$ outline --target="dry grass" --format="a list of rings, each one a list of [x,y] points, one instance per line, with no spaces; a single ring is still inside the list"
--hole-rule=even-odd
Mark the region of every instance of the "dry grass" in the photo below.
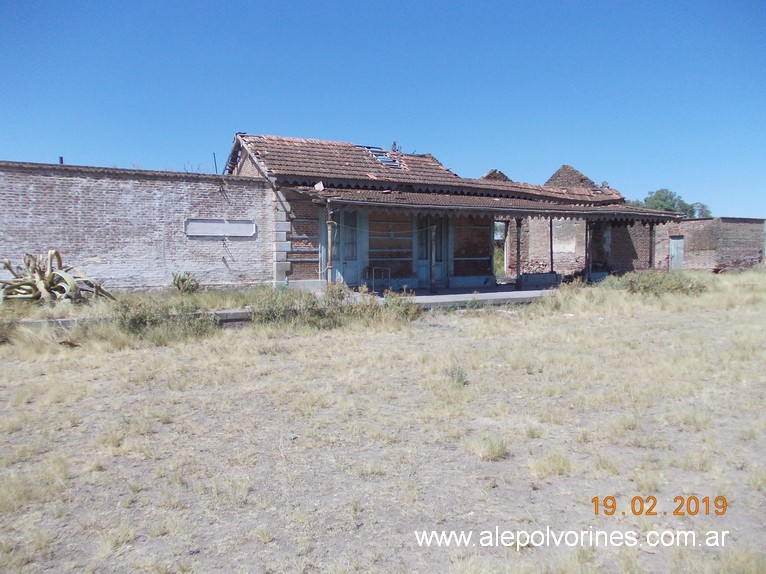
[[[708,277],[708,291],[693,296],[670,294],[649,297],[605,289],[568,289],[513,314],[489,310],[425,315],[415,322],[352,322],[333,331],[260,325],[186,341],[136,341],[106,326],[76,335],[79,348],[60,345],[61,334],[48,330],[14,332],[0,354],[0,571],[208,572],[213,571],[332,572],[450,571],[461,572],[635,572],[652,571],[763,572],[766,428],[762,416],[766,394],[766,278],[760,273]],[[646,529],[652,527],[732,531],[726,548],[586,549],[421,548],[415,543],[414,530],[492,530],[499,529]],[[628,515],[615,521],[594,516],[591,497],[614,495],[622,512],[634,495],[657,496],[659,510],[672,512],[674,496],[727,496],[730,511],[723,517],[699,516],[653,521]]]
[[[571,476],[573,472],[573,464],[570,457],[561,450],[557,449],[547,453],[539,458],[533,458],[529,460],[528,465],[532,474],[538,478],[546,478],[556,476]]]
[[[507,441],[501,436],[491,434],[485,432],[478,436],[472,437],[465,441],[465,447],[471,452],[478,456],[481,460],[494,461],[506,458],[508,455],[508,448]]]

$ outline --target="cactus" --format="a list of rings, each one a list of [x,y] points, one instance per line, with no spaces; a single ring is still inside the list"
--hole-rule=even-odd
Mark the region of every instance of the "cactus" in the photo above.
[[[23,265],[14,268],[8,258],[3,260],[3,267],[14,276],[9,280],[0,279],[0,302],[7,300],[32,300],[46,302],[54,302],[62,300],[81,301],[99,296],[114,299],[100,284],[85,275],[74,266],[64,266],[59,251],[51,248],[46,255],[38,255],[26,254],[23,259]]]
[[[199,289],[199,284],[194,273],[192,272],[185,271],[177,273],[173,273],[173,277],[172,281],[174,286],[182,293],[187,294],[193,293]]]

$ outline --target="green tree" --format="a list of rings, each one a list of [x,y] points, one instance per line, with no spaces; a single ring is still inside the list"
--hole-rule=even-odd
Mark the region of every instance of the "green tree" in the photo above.
[[[693,219],[698,218],[711,217],[711,212],[707,205],[699,202],[689,204],[679,195],[665,188],[661,188],[648,194],[646,198],[642,201],[627,201],[626,203],[633,206],[675,212],[683,214],[687,218]]]
[[[695,208],[695,218],[699,219],[700,218],[708,218],[712,217],[712,213],[707,205],[699,202],[695,202],[695,203],[691,205]]]

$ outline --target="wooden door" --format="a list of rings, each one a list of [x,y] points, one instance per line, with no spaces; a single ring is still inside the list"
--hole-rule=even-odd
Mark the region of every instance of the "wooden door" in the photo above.
[[[684,236],[670,236],[670,253],[669,270],[683,270],[684,266]]]
[[[444,269],[445,259],[445,226],[443,217],[431,216],[419,216],[416,220],[417,264],[418,286],[422,288],[430,287],[432,281],[437,286],[443,286],[445,275]]]

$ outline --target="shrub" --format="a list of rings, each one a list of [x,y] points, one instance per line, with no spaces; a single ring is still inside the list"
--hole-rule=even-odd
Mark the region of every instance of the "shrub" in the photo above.
[[[350,291],[346,286],[341,286],[344,293],[343,301],[345,305],[343,313],[347,320],[355,320],[367,323],[371,323],[382,320],[384,309],[380,304],[376,295],[363,285],[359,287],[357,293]]]
[[[117,318],[119,327],[125,331],[132,334],[139,334],[153,327],[159,326],[170,319],[170,306],[161,304],[154,300],[147,298],[137,298],[133,299],[123,299],[118,301],[117,306]]]
[[[350,309],[353,304],[351,299],[352,293],[347,287],[342,284],[329,284],[325,291],[323,300],[316,299],[323,305],[325,317],[329,319],[334,323],[338,323],[342,322],[344,315],[351,314]]]
[[[194,273],[192,272],[184,271],[182,272],[174,273],[172,281],[173,285],[183,294],[189,294],[199,290],[199,284]]]
[[[304,322],[311,324],[316,322],[321,316],[322,312],[319,300],[314,294],[296,289],[292,290],[282,286],[274,288],[266,288],[259,291],[255,300],[251,305],[251,319],[257,323],[293,323],[300,319]]]
[[[451,384],[457,388],[462,388],[468,384],[468,379],[466,370],[460,366],[454,366],[445,370],[446,375]]]
[[[411,321],[417,318],[420,314],[421,310],[419,306],[415,303],[413,294],[405,290],[404,294],[399,294],[392,291],[386,291],[384,294],[384,310],[387,315],[393,318],[407,321]]]
[[[132,335],[147,339],[156,344],[166,344],[173,341],[200,337],[210,334],[217,326],[217,318],[212,314],[200,312],[196,304],[181,301],[169,302],[156,298],[146,297],[120,299],[117,305],[117,324],[120,329]]]
[[[386,318],[410,321],[419,315],[419,309],[411,297],[386,293],[383,308],[378,302],[377,298],[363,288],[356,294],[343,285],[330,284],[322,297],[313,293],[281,287],[260,290],[254,302],[250,304],[252,321],[263,324],[274,323],[281,323],[306,326],[322,329],[334,328],[356,321],[373,322]]]
[[[628,273],[621,276],[610,276],[600,284],[601,288],[626,290],[630,293],[657,296],[668,293],[674,293],[688,295],[698,295],[708,290],[708,284],[699,278],[683,272],[641,271]]]

